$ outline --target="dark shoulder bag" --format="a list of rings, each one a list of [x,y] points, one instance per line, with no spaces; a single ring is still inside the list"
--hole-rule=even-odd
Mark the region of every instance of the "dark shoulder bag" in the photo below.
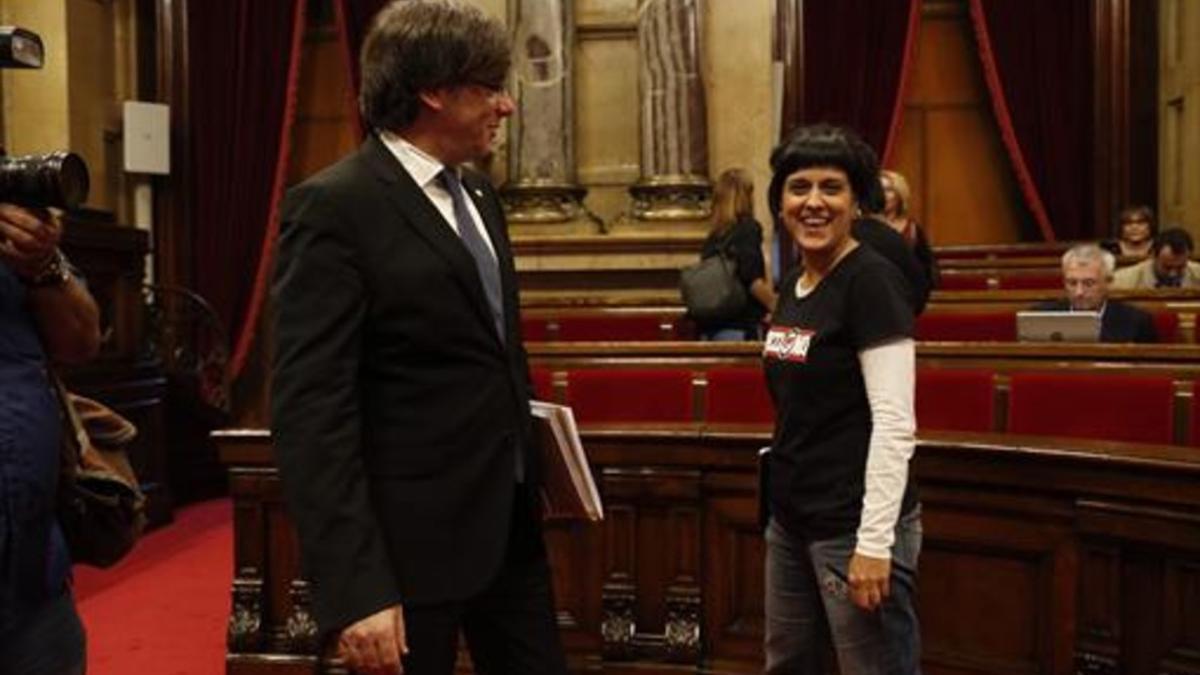
[[[716,254],[702,259],[699,263],[686,267],[681,271],[680,286],[682,298],[690,318],[701,321],[723,321],[736,318],[743,312],[749,297],[741,280],[738,276],[736,260],[729,251],[733,232],[731,227],[729,234],[719,246]]]
[[[74,562],[105,568],[112,566],[130,552],[146,526],[145,501],[124,449],[137,434],[134,425],[107,407],[93,400],[70,393],[56,376],[55,381],[63,411],[64,423],[57,501],[57,516]]]

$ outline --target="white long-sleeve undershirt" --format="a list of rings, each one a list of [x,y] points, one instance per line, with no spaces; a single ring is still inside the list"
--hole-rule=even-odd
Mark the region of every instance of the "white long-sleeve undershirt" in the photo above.
[[[875,558],[890,559],[895,527],[906,488],[910,459],[914,453],[916,424],[914,406],[915,372],[915,341],[909,337],[872,346],[859,352],[859,360],[872,417],[872,430],[869,442],[865,473],[865,490],[857,536],[856,553]]]

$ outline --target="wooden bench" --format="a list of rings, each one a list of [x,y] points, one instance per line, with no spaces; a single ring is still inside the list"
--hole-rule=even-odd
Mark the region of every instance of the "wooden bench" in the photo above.
[[[668,306],[564,307],[560,308],[536,307],[523,309],[521,313],[522,331],[525,341],[603,341],[626,340],[632,341],[683,340],[695,338],[696,332],[694,324],[686,318],[684,307]]]
[[[669,341],[695,338],[696,329],[677,300],[662,303],[662,297],[635,295],[563,297],[560,304],[527,304],[522,307],[522,329],[527,342],[566,341]],[[1014,312],[1030,308],[1037,303],[1062,297],[1061,289],[1048,290],[986,291],[935,291],[927,308],[917,322],[917,339],[922,340],[1016,340]],[[1112,297],[1129,302],[1153,314],[1162,342],[1196,342],[1196,317],[1200,310],[1200,292],[1175,290],[1171,291],[1115,291]]]
[[[1011,258],[1025,258],[1032,257],[1049,258],[1060,257],[1074,242],[1018,242],[1012,243],[945,245],[933,247],[934,258],[938,260],[1001,260]]]
[[[919,343],[918,348],[917,407],[919,428],[988,431],[1035,431],[1047,435],[1058,417],[1062,436],[1123,438],[1185,445],[1197,438],[1195,384],[1200,377],[1200,347],[1189,345],[1084,345],[1017,343]],[[699,423],[768,423],[766,385],[761,376],[761,347],[754,343],[560,343],[532,344],[527,346],[539,397],[580,406],[579,416],[605,422],[688,421]],[[1124,419],[1122,428],[1144,430],[1153,419],[1159,435],[1120,436],[1120,428],[1105,424]]]

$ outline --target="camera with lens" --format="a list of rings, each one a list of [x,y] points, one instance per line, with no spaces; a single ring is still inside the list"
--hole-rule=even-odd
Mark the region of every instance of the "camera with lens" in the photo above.
[[[54,207],[66,210],[75,209],[86,200],[89,187],[89,177],[86,163],[78,154],[65,150],[22,156],[9,156],[0,148],[0,201],[36,208]],[[44,52],[41,38],[34,32],[14,26],[0,26],[0,68],[41,68],[44,62]]]

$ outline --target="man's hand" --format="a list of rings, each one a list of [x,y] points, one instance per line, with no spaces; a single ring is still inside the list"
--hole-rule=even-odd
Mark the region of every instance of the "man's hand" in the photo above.
[[[855,605],[866,611],[875,611],[890,594],[889,580],[891,563],[890,559],[873,558],[855,552],[850,559],[847,576],[851,592],[851,598]]]
[[[59,242],[62,230],[60,221],[44,211],[36,211],[6,203],[0,203],[0,260],[6,263],[20,276],[27,278],[34,277],[46,266]]]
[[[353,670],[370,675],[396,675],[403,672],[401,657],[408,653],[402,607],[394,604],[343,629],[338,644],[339,653]]]

